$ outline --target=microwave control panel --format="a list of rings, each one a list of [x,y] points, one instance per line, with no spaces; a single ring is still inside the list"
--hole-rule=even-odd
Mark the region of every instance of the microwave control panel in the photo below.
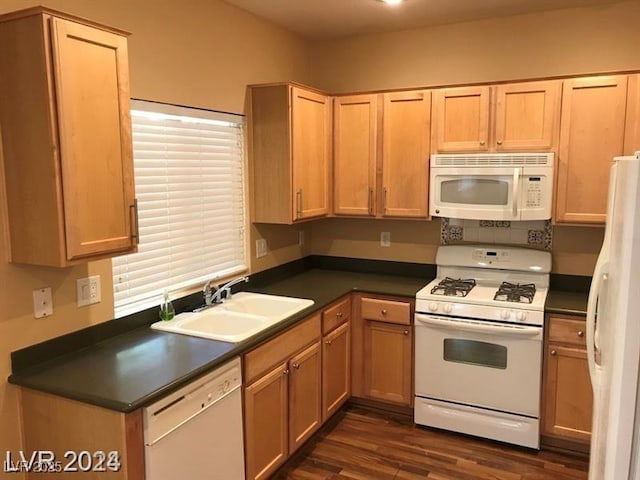
[[[546,179],[541,176],[529,176],[525,178],[525,206],[528,208],[542,207],[543,201],[543,193]]]

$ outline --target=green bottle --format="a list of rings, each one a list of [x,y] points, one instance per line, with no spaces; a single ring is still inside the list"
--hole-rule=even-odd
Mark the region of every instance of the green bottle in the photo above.
[[[160,306],[159,314],[159,318],[164,321],[168,321],[174,318],[175,314],[175,310],[169,298],[168,292],[165,289],[164,294],[163,301]]]

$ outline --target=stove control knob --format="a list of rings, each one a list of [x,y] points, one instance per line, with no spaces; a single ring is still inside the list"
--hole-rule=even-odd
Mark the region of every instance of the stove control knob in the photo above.
[[[501,319],[506,320],[510,318],[511,312],[507,310],[501,310],[500,315]]]
[[[438,307],[438,304],[434,302],[430,302],[428,306],[429,310],[433,312],[437,311]]]
[[[452,312],[452,308],[453,309],[451,304],[444,304],[443,308],[444,312],[448,314]]]
[[[517,320],[521,322],[523,322],[526,318],[526,312],[517,312],[516,317]]]

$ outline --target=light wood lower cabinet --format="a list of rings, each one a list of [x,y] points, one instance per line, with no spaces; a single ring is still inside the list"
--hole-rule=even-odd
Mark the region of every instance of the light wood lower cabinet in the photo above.
[[[272,472],[284,461],[288,454],[287,436],[288,426],[288,399],[287,362],[279,365],[245,389],[245,452],[248,478],[256,479],[265,478]]]
[[[86,472],[77,471],[73,474],[57,473],[30,473],[28,479],[71,477],[81,479],[102,478],[106,480],[145,480],[142,412],[139,410],[126,414],[50,394],[23,388],[21,392],[24,448],[27,455],[39,451],[54,451],[56,461],[62,462],[62,468],[72,460],[64,453],[68,451],[77,452],[117,452],[117,460],[120,464],[118,469],[114,463],[105,464],[106,471],[98,473],[94,471]],[[78,468],[78,463],[70,466]]]
[[[331,416],[346,402],[350,395],[351,391],[351,372],[350,323],[346,322],[327,335],[323,337],[323,419],[325,420]]]
[[[585,339],[585,320],[579,317],[549,316],[547,322],[547,341],[545,347],[545,358],[543,396],[542,429],[543,441],[545,436],[555,439],[581,443],[586,445],[590,442],[593,405],[592,389],[588,369]]]
[[[320,314],[316,314],[244,355],[244,377],[249,384],[244,389],[245,421],[245,455],[247,479],[266,479],[301,445],[318,429],[322,421],[320,319]]]
[[[291,359],[289,363],[289,453],[293,453],[300,446],[318,429],[322,421],[321,386],[321,351],[319,343],[315,343],[305,350]]]
[[[364,361],[365,369],[364,373],[365,395],[371,398],[410,406],[413,397],[411,388],[412,356],[412,335],[411,326],[386,323],[374,321],[366,321],[364,329]]]
[[[352,321],[352,394],[357,397],[386,402],[401,406],[411,406],[413,402],[413,329],[412,320],[413,302],[388,297],[356,294],[353,298],[354,305]]]

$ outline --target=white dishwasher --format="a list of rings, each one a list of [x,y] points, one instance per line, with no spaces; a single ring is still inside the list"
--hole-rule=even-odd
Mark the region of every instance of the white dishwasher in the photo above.
[[[241,392],[241,374],[240,359],[236,358],[150,406],[145,408],[143,414],[144,428],[146,480],[174,480],[183,478],[193,480],[244,480],[243,434]]]

